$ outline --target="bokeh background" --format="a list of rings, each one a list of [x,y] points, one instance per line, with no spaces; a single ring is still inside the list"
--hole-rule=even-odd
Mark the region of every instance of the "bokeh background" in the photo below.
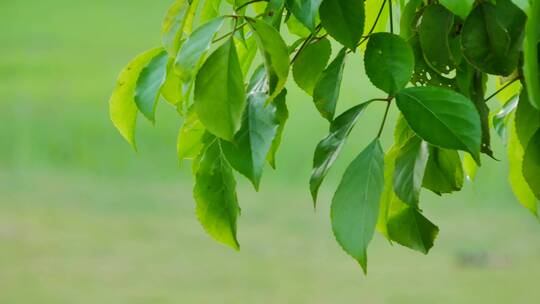
[[[240,253],[216,243],[204,234],[194,215],[189,164],[180,167],[175,156],[176,136],[182,120],[163,102],[159,107],[155,127],[140,118],[138,130],[139,152],[135,153],[119,136],[108,119],[108,98],[120,70],[134,55],[159,44],[160,21],[170,0],[33,0],[27,1],[1,0],[0,8],[0,303],[131,303],[538,303],[540,296],[540,223],[516,202],[506,182],[507,166],[504,147],[498,138],[493,145],[500,162],[485,158],[476,183],[468,183],[463,192],[443,198],[424,192],[422,202],[425,214],[442,228],[435,247],[427,257],[376,237],[369,252],[369,275],[364,277],[358,265],[341,250],[333,238],[329,221],[329,200],[344,168],[376,132],[382,109],[381,105],[373,106],[360,121],[338,163],[327,178],[318,210],[313,211],[307,186],[313,149],[326,132],[326,123],[316,112],[309,97],[295,88],[291,90],[288,100],[291,116],[278,160],[278,171],[266,171],[260,193],[255,193],[245,179],[238,177],[240,201],[243,211],[239,224]],[[363,74],[361,58],[358,54],[348,62],[340,105],[341,109],[382,94],[371,88]],[[389,147],[392,128],[386,128],[384,146]]]

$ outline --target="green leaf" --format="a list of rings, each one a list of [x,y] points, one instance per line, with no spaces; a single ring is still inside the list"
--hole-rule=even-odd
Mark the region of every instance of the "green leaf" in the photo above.
[[[206,232],[216,240],[233,248],[239,250],[239,245],[236,235],[237,229],[237,220],[240,210],[237,199],[236,190],[236,184],[232,170],[222,152],[218,140],[213,139],[204,150],[200,158],[195,164],[196,168],[194,194],[196,205],[196,213],[199,220]]]
[[[419,210],[412,207],[405,207],[391,217],[388,222],[388,231],[391,239],[402,245],[417,251],[427,254],[432,247],[440,229],[422,215]]]
[[[213,37],[218,32],[224,21],[224,17],[218,17],[208,22],[197,29],[191,34],[183,44],[176,58],[175,65],[176,70],[184,82],[189,82],[192,78],[195,70],[203,55],[207,52],[211,45]]]
[[[232,141],[235,133],[240,127],[242,116],[246,101],[242,72],[233,41],[229,39],[214,52],[209,57],[201,68],[196,78],[195,87],[194,105],[200,120],[208,130],[213,134],[228,141]]]
[[[530,97],[530,101],[536,109],[540,109],[540,50],[539,46],[540,34],[540,9],[540,1],[530,1],[530,6],[527,11],[527,16],[528,20],[526,25],[524,46],[523,47],[524,60],[523,73],[527,86],[528,94]]]
[[[481,71],[489,74],[502,75],[508,75],[512,73],[517,66],[519,58],[519,52],[522,46],[523,35],[522,35],[525,25],[526,15],[509,0],[498,0],[496,5],[489,2],[482,2],[474,9],[468,17],[463,26],[461,44],[464,55],[471,64]]]
[[[515,118],[515,125],[517,136],[522,146],[526,148],[534,134],[540,127],[540,111],[533,107],[529,100],[528,93],[524,90],[521,94],[516,111]]]
[[[330,42],[326,37],[316,42],[309,44],[299,55],[293,65],[293,73],[294,79],[300,88],[310,95],[313,95],[313,91],[317,82],[317,81],[324,70],[330,58],[332,49],[331,48]]]
[[[273,141],[269,152],[267,158],[271,166],[275,169],[276,167],[276,155],[279,148],[280,147],[284,129],[289,116],[289,113],[286,102],[287,91],[285,88],[272,102],[276,108],[276,119],[278,123],[278,127]]]
[[[174,60],[170,59],[167,68],[166,78],[164,83],[161,89],[161,93],[164,99],[171,104],[181,109],[182,108],[183,94],[182,96],[183,91],[180,77],[175,73],[174,68]]]
[[[398,107],[406,120],[415,133],[430,144],[443,148],[467,151],[473,156],[478,163],[480,162],[480,148],[482,135],[480,118],[478,113],[475,108],[473,103],[464,96],[451,90],[434,87],[416,87],[402,90],[396,96],[396,102]]]
[[[323,0],[320,6],[319,11],[321,22],[327,33],[343,45],[352,50],[355,50],[363,34],[365,18],[364,1],[362,0]]]
[[[312,31],[314,31],[316,23],[317,15],[322,0],[287,0],[287,6],[290,12],[303,24]]]
[[[450,46],[450,33],[453,28],[454,22],[454,16],[451,12],[441,5],[437,4],[432,4],[425,8],[418,31],[420,43],[422,48],[425,60],[431,67],[440,74],[447,74],[456,67],[456,62],[453,57]]]
[[[334,196],[331,208],[331,217],[333,232],[338,242],[346,252],[359,262],[365,272],[367,272],[367,248],[373,236],[377,222],[379,211],[379,203],[384,184],[384,153],[378,140],[375,140],[362,152],[357,157],[348,167]]]
[[[418,21],[417,12],[417,8],[422,4],[422,0],[409,0],[406,5],[402,11],[402,15],[400,19],[400,36],[408,41],[411,38],[416,34],[416,26]]]
[[[220,15],[220,8],[222,0],[204,0],[204,3],[201,10],[201,14],[199,22],[202,24],[204,24]]]
[[[340,92],[346,56],[346,50],[344,47],[337,56],[323,72],[317,82],[314,89],[313,96],[314,102],[318,110],[325,119],[332,121],[335,113],[336,107]]]
[[[286,0],[269,0],[264,12],[264,20],[278,30],[280,29]]]
[[[540,200],[540,129],[538,129],[529,142],[525,151],[523,159],[523,175],[528,184],[530,188],[533,192],[538,200]]]
[[[290,65],[288,49],[280,34],[274,27],[263,21],[255,19],[248,19],[249,24],[255,35],[258,47],[263,57],[266,69],[269,89],[269,94],[272,98],[278,95],[283,89],[286,83],[288,76]]]
[[[378,88],[391,95],[393,95],[400,90],[404,88],[411,78],[414,67],[414,56],[411,47],[400,37],[396,35],[387,33],[376,33],[371,36],[366,49],[364,61],[366,73],[372,83]]]
[[[425,188],[430,190],[439,195],[446,193],[451,193],[455,191],[459,191],[462,189],[464,181],[464,175],[462,163],[458,152],[454,150],[443,149],[435,147],[429,147],[429,156],[426,167],[422,186]]]
[[[396,195],[405,203],[413,207],[417,207],[418,206],[421,189],[428,157],[428,148],[426,143],[418,137],[414,136],[407,141],[401,148],[396,158],[395,167],[393,177],[393,185]]]
[[[286,23],[288,31],[292,34],[303,38],[307,38],[311,33],[311,31],[293,15],[291,15],[286,19]]]
[[[155,122],[155,112],[159,98],[161,89],[165,81],[167,72],[168,55],[166,51],[163,50],[162,52],[156,55],[140,73],[137,82],[135,90],[135,101],[140,112],[151,121]]]
[[[523,162],[525,150],[519,139],[517,132],[517,115],[516,117],[516,124],[511,124],[509,135],[508,151],[509,167],[509,174],[508,179],[514,194],[520,203],[532,213],[536,216],[538,216],[538,204],[539,202],[536,198],[531,188],[525,179],[523,173]]]
[[[232,167],[248,178],[253,184],[258,191],[267,155],[269,151],[278,128],[278,122],[276,116],[276,107],[272,102],[267,105],[268,96],[262,92],[249,95],[246,111],[245,109],[242,125],[239,131],[235,135],[233,143],[226,142],[222,142],[223,151]]]
[[[188,111],[185,119],[179,133],[177,143],[177,151],[178,157],[180,161],[186,159],[193,159],[197,157],[200,153],[203,147],[203,138],[206,131],[204,127],[198,118],[197,114],[192,106]]]
[[[473,7],[474,1],[475,0],[440,0],[440,3],[453,13],[463,19],[466,19]]]
[[[110,99],[109,104],[110,117],[113,123],[120,133],[132,147],[136,149],[135,136],[135,129],[138,110],[135,101],[135,91],[138,79],[141,72],[149,63],[152,59],[164,50],[161,48],[155,48],[144,53],[138,56],[132,61],[127,66],[120,74],[117,81],[116,86]]]
[[[339,116],[331,123],[329,135],[321,141],[318,144],[315,151],[313,163],[313,169],[310,181],[310,189],[314,203],[316,203],[319,189],[326,175],[337,158],[349,135],[358,119],[364,112],[366,108],[371,102],[366,102],[351,108]]]
[[[163,21],[161,30],[162,42],[163,45],[171,57],[175,57],[181,44],[183,34],[191,32],[191,27],[193,20],[193,16],[198,5],[199,0],[194,0],[193,2],[186,0],[176,0],[169,8]]]

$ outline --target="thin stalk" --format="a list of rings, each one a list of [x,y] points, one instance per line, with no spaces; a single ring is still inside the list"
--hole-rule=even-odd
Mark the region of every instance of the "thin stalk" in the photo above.
[[[520,79],[521,78],[517,77],[516,78],[512,80],[499,89],[495,92],[485,99],[485,102],[487,102],[493,98],[501,92],[507,88],[511,85],[516,81]]]

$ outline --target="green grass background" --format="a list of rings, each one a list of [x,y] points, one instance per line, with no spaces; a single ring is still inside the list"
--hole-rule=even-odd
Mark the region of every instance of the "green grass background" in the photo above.
[[[376,237],[369,251],[369,275],[364,277],[358,265],[339,248],[332,237],[328,212],[331,195],[345,166],[376,133],[383,105],[373,106],[360,121],[339,161],[328,177],[317,213],[312,209],[307,185],[313,149],[326,132],[326,123],[318,116],[308,96],[292,88],[288,101],[292,115],[278,159],[278,171],[266,171],[260,193],[255,193],[244,179],[238,176],[240,201],[243,211],[239,224],[240,252],[234,252],[207,237],[194,217],[189,165],[178,167],[175,153],[175,140],[181,121],[165,103],[159,106],[156,127],[140,118],[138,131],[139,153],[134,153],[115,131],[108,118],[108,99],[119,71],[136,54],[159,44],[160,22],[169,0],[96,0],[92,1],[32,0],[0,2],[0,303],[131,303],[538,303],[540,295],[540,225],[513,197],[506,182],[507,162],[485,158],[476,183],[467,185],[463,192],[450,197],[439,198],[427,192],[423,194],[422,206],[427,216],[440,226],[441,232],[435,247],[427,257]],[[348,62],[340,109],[382,94],[369,85],[363,74],[361,56],[357,55]],[[504,147],[496,138],[494,151],[504,160]],[[385,131],[385,147],[390,147],[391,126]]]

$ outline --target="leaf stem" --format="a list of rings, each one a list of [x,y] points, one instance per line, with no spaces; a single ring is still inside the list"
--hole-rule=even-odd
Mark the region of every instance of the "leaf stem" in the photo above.
[[[234,10],[238,11],[247,6],[254,3],[262,2],[266,2],[269,0],[253,0],[249,1],[241,5]]]
[[[315,37],[317,33],[321,30],[322,26],[320,23],[316,28],[314,32],[309,35],[299,48],[297,52],[295,54],[290,63],[294,63],[297,59],[299,55]]]
[[[383,131],[387,120],[391,104],[392,98],[393,97],[390,97],[384,100],[387,102],[387,103],[382,121],[378,132],[376,137],[377,139],[381,137]]]
[[[390,29],[390,33],[394,34],[394,30],[393,17],[393,10],[392,1],[390,0],[388,7],[389,7],[389,13]]]
[[[361,41],[357,44],[356,49],[369,39],[370,35],[372,34],[376,27],[384,9],[387,0],[384,0],[379,10],[375,20],[367,35],[364,36]]]
[[[231,31],[213,40],[212,43],[216,43],[232,35],[237,31],[247,25],[247,22],[245,22],[238,26],[234,26],[236,27]],[[235,18],[235,21],[239,20]]]
[[[484,100],[484,102],[487,102],[493,98],[501,92],[507,88],[511,85],[516,81],[520,79],[520,77],[518,76],[512,80],[496,91]]]

